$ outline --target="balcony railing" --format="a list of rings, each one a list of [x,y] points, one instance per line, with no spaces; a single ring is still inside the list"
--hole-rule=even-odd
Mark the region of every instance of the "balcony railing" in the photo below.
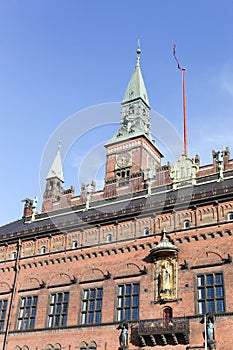
[[[151,345],[184,344],[189,344],[189,319],[184,317],[182,318],[169,318],[157,319],[143,320],[139,321],[138,330],[138,335],[141,342],[143,346],[147,345]]]

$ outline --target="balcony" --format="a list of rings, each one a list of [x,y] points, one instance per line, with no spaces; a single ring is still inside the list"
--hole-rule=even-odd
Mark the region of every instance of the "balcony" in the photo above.
[[[162,319],[145,320],[139,321],[138,332],[138,336],[142,347],[143,346],[154,346],[158,345],[163,346],[168,345],[189,344],[189,320],[186,318],[166,318]]]

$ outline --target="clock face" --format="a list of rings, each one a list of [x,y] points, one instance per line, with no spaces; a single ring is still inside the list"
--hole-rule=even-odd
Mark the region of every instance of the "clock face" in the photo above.
[[[123,153],[119,155],[118,154],[117,161],[117,165],[122,168],[123,167],[124,167],[128,166],[130,162],[130,158],[131,158],[129,153]]]

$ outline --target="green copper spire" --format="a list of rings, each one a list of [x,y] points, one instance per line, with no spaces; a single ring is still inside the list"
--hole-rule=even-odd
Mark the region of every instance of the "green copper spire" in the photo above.
[[[115,135],[106,143],[109,144],[114,143],[119,141],[126,140],[133,137],[144,136],[153,143],[150,127],[150,108],[147,93],[144,82],[140,66],[140,56],[141,52],[140,45],[138,45],[137,51],[137,59],[135,68],[125,93],[122,103],[122,114],[120,123],[120,127],[116,135]]]
[[[149,108],[149,102],[145,85],[140,67],[140,57],[141,51],[139,42],[138,41],[137,56],[137,60],[136,64],[135,69],[132,75],[123,99],[122,104],[127,103],[133,100],[140,98],[146,103]]]

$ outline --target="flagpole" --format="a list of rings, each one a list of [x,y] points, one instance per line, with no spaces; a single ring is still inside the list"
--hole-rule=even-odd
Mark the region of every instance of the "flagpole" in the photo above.
[[[187,135],[187,130],[186,111],[186,89],[185,72],[185,68],[182,68],[180,65],[178,60],[176,56],[176,44],[174,44],[173,49],[173,54],[177,64],[178,69],[181,71],[182,75],[182,84],[183,102],[183,121],[184,135],[183,133],[184,153],[186,155],[188,155]]]

